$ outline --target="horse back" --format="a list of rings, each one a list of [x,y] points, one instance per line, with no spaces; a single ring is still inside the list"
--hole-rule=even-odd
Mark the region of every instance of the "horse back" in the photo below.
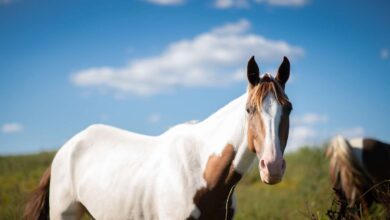
[[[363,150],[362,159],[366,170],[371,177],[375,182],[384,181],[382,180],[390,179],[390,145],[373,139],[367,138],[363,140]]]

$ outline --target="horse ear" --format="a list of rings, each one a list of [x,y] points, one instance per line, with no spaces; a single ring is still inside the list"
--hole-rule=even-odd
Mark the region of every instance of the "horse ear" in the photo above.
[[[248,62],[247,67],[247,75],[249,83],[253,86],[256,86],[260,81],[260,73],[259,68],[254,58],[254,56],[252,56]]]
[[[278,70],[277,77],[276,75],[276,79],[284,89],[285,85],[289,78],[290,72],[290,63],[287,57],[284,56],[283,61]]]

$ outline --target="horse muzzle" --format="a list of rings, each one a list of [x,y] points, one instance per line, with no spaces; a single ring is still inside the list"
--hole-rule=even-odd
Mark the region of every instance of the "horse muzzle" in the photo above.
[[[284,159],[282,159],[281,162],[277,161],[270,163],[266,161],[262,160],[260,160],[259,167],[260,177],[263,183],[269,184],[271,185],[279,183],[282,179],[286,168],[286,164]]]

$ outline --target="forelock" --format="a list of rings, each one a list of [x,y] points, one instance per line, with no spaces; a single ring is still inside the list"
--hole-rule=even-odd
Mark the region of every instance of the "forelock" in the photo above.
[[[260,110],[264,100],[266,96],[270,93],[272,93],[281,105],[285,105],[290,103],[287,96],[282,88],[276,80],[271,76],[267,74],[266,73],[261,79],[260,83],[256,86],[251,89],[252,90],[248,101],[251,106],[255,106],[258,110]]]

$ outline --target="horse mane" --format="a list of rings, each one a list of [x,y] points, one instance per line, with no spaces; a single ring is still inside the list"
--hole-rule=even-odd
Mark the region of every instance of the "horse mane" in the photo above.
[[[331,140],[326,152],[326,156],[330,159],[330,165],[329,169],[331,181],[334,188],[341,188],[346,197],[348,201],[349,206],[353,207],[357,199],[363,194],[366,187],[371,182],[370,180],[357,160],[354,156],[352,152],[352,148],[347,140],[341,136],[337,136]]]
[[[29,197],[24,210],[23,219],[28,220],[44,220],[49,219],[49,192],[51,173],[51,165],[50,167],[46,169],[46,170],[42,176],[41,180],[40,180],[38,188],[33,191]]]
[[[279,84],[271,75],[267,74],[265,74],[261,79],[260,83],[257,86],[253,87],[252,96],[250,97],[249,104],[256,107],[258,111],[260,109],[261,109],[262,104],[265,97],[271,92],[274,94],[280,104],[284,106],[287,105],[291,106],[291,103],[290,103],[288,98],[284,91],[284,89]]]

